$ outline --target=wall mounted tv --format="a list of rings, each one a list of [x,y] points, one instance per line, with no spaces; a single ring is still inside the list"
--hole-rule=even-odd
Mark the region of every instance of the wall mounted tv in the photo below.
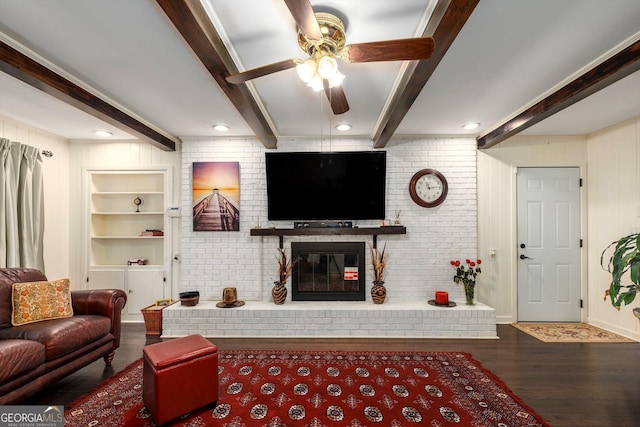
[[[266,172],[269,220],[362,220],[385,219],[386,151],[373,151],[371,152],[306,152],[266,153]]]

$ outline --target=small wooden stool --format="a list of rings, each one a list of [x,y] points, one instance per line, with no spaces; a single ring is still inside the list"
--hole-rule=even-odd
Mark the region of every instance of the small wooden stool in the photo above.
[[[185,337],[149,345],[143,348],[143,401],[151,416],[158,426],[194,410],[218,402],[218,355],[216,346],[200,335],[196,334]]]

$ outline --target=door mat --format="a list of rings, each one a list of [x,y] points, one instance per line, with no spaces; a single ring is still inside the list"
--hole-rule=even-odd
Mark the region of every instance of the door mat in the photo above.
[[[544,342],[607,342],[611,343],[622,342],[636,342],[636,341],[602,329],[589,324],[579,323],[514,323],[512,326]]]

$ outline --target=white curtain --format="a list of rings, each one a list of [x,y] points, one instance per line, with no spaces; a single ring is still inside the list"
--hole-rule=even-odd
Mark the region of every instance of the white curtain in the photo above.
[[[36,268],[44,272],[43,246],[44,214],[43,182],[40,149],[5,139],[0,137],[0,267],[13,267]]]

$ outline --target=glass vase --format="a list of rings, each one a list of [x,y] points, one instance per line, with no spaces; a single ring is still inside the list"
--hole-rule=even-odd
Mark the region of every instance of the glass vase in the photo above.
[[[464,283],[464,289],[465,293],[466,305],[474,305],[474,301],[475,283],[471,282],[469,283]]]

